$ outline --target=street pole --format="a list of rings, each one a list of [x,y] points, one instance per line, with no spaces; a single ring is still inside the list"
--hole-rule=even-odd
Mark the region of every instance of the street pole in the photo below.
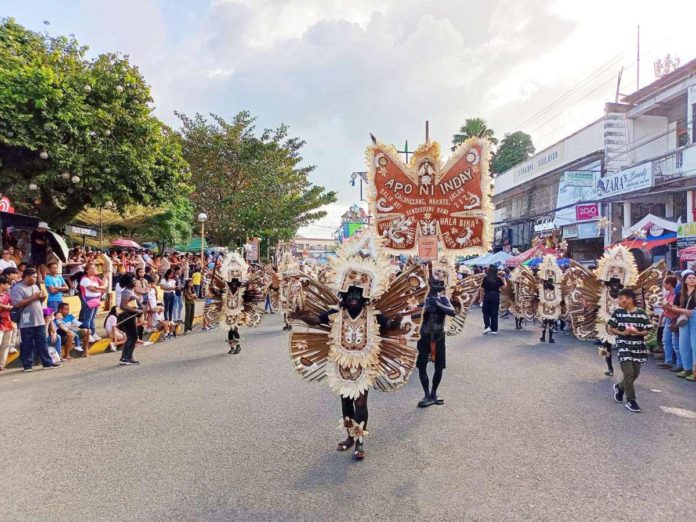
[[[205,223],[201,221],[201,268],[202,270],[205,263],[204,252],[204,241],[205,227]]]

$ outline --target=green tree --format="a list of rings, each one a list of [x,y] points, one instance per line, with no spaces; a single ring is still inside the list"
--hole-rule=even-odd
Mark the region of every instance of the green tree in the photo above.
[[[326,215],[321,207],[336,200],[335,194],[309,182],[308,175],[314,170],[315,166],[303,166],[300,151],[305,142],[297,138],[288,137],[288,129],[284,124],[276,129],[267,129],[257,136],[254,126],[254,119],[249,112],[241,111],[229,122],[216,115],[211,115],[212,122],[199,114],[192,117],[177,113],[182,122],[182,144],[184,155],[190,166],[194,191],[191,196],[196,212],[205,211],[209,217],[206,227],[206,236],[216,244],[225,245],[241,244],[248,236],[258,236],[274,240],[291,238],[299,228]]]
[[[177,135],[152,116],[150,89],[138,71],[127,59],[116,54],[105,54],[92,59],[86,59],[87,48],[79,45],[73,37],[54,37],[29,31],[11,19],[1,19],[0,25],[0,192],[10,194],[20,211],[37,214],[55,226],[62,226],[88,206],[98,207],[109,200],[121,208],[133,203],[156,205],[169,200],[186,189],[188,176]]]
[[[530,135],[520,131],[517,131],[510,134],[506,133],[498,149],[495,153],[491,163],[491,170],[495,173],[501,173],[526,160],[534,154],[535,148]]]
[[[163,212],[149,219],[137,232],[138,237],[147,240],[153,240],[157,242],[162,252],[165,247],[188,242],[192,235],[194,220],[193,214],[194,210],[193,204],[188,197],[182,194],[171,203],[163,206]]]
[[[454,134],[453,139],[453,145],[452,150],[454,150],[457,145],[472,137],[478,137],[487,138],[492,145],[496,145],[498,141],[493,130],[488,127],[487,123],[484,119],[476,117],[477,118],[467,118],[464,125],[460,129],[458,133]]]

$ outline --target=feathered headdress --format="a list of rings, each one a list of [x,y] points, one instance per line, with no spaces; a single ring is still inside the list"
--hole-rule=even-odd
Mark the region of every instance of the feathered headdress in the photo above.
[[[369,228],[364,230],[338,247],[336,257],[331,259],[331,265],[335,274],[335,288],[338,293],[345,292],[352,286],[363,289],[363,297],[367,299],[377,299],[387,288],[390,263],[382,251],[383,240],[375,236]]]
[[[607,282],[616,277],[624,287],[634,285],[638,275],[638,271],[633,254],[624,246],[619,245],[606,250],[603,255],[598,261],[595,273],[596,277],[602,281]]]
[[[282,256],[278,269],[279,272],[282,277],[289,277],[296,276],[301,274],[301,272],[299,264],[291,252],[285,252]]]
[[[450,257],[443,255],[437,260],[432,262],[431,277],[435,279],[441,279],[444,283],[445,288],[449,294],[453,287],[458,282],[457,275],[453,262]]]
[[[543,257],[542,261],[538,266],[538,278],[544,281],[551,279],[554,284],[561,284],[563,277],[563,271],[558,267],[556,258],[553,254],[548,254]]]
[[[229,282],[233,279],[237,279],[244,282],[247,278],[249,266],[241,255],[237,252],[229,252],[224,255],[221,270],[221,274],[225,281]]]

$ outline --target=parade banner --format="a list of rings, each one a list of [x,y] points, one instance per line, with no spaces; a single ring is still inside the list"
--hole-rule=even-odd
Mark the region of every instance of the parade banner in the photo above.
[[[431,236],[444,251],[462,255],[483,254],[489,250],[492,242],[492,221],[491,184],[488,168],[489,144],[485,139],[471,138],[459,146],[448,162],[442,167],[437,143],[431,142],[419,148],[413,155],[408,165],[402,162],[397,151],[391,146],[377,143],[367,149],[369,198],[376,231],[385,241],[387,251],[393,254],[418,254],[419,239]]]

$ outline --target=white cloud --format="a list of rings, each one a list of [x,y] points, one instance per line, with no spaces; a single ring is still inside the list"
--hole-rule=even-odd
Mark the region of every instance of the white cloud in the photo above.
[[[283,122],[290,125],[292,133],[306,139],[305,160],[318,166],[312,181],[339,192],[340,201],[328,209],[333,215],[322,226],[338,226],[338,216],[359,196],[349,184],[350,172],[364,169],[364,151],[371,131],[384,141],[415,148],[423,139],[423,121],[430,120],[432,137],[446,144],[467,117],[483,116],[500,135],[513,130],[616,56],[622,55],[556,108],[521,127],[532,134],[538,147],[547,145],[602,115],[604,101],[613,101],[614,80],[620,66],[625,65],[623,92],[635,89],[635,26],[641,23],[643,56],[643,85],[652,80],[652,60],[669,52],[680,54],[683,62],[694,57],[692,21],[696,16],[696,3],[686,2],[664,10],[645,0],[588,0],[584,2],[532,0],[494,0],[487,2],[465,0],[212,0],[207,6],[197,0],[183,0],[174,8],[162,0],[85,1],[79,17],[62,20],[60,8],[50,14],[53,30],[74,34],[97,50],[121,50],[130,54],[152,85],[159,116],[176,125],[172,112],[215,112],[227,118],[244,108],[259,116],[259,127],[273,127]]]

